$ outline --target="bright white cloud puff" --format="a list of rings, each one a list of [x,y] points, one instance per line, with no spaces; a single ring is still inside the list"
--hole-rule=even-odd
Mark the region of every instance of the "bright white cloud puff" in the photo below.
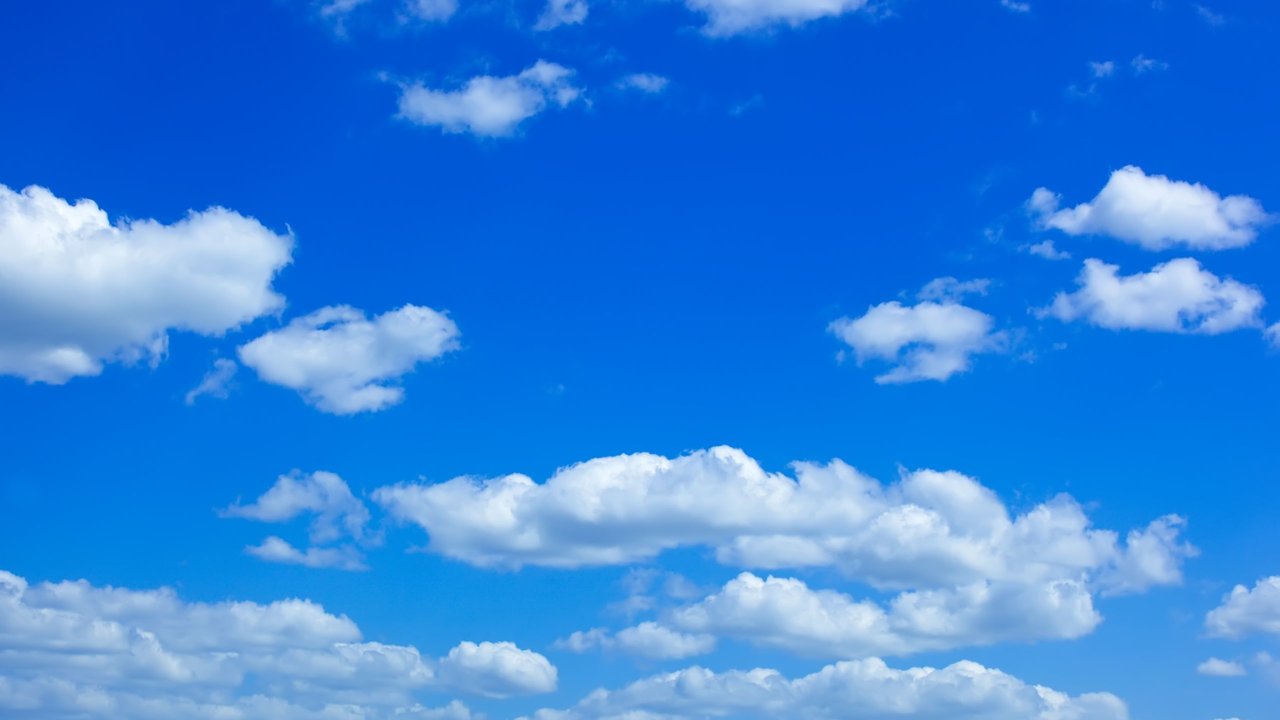
[[[215,337],[261,316],[281,310],[285,299],[271,287],[276,274],[291,261],[292,237],[273,233],[256,220],[222,208],[189,213],[186,218],[168,225],[152,220],[109,221],[107,214],[89,199],[69,202],[36,185],[16,192],[0,184],[0,374],[14,375],[31,382],[62,384],[75,377],[98,375],[106,362],[159,361],[167,352],[169,332],[182,330]]]
[[[966,660],[940,669],[922,667],[898,670],[875,658],[831,664],[808,676],[790,679],[771,669],[719,672],[695,667],[642,679],[618,690],[596,690],[569,710],[542,710],[523,720],[601,720],[613,718],[680,720],[711,717],[877,720],[888,717],[906,717],[932,720],[1129,720],[1126,706],[1119,698],[1105,692],[1071,696],[1041,685],[1032,685],[999,671]]]
[[[298,391],[310,403],[322,411],[337,415],[383,410],[402,401],[404,389],[390,384],[414,370],[419,363],[432,360],[458,348],[459,329],[447,315],[427,307],[407,305],[369,319],[359,310],[345,306],[325,307],[238,347],[240,362],[254,369],[262,380]]]
[[[974,355],[1003,350],[1007,343],[1006,333],[995,331],[993,317],[959,302],[967,294],[985,294],[990,284],[988,280],[961,281],[948,277],[931,281],[917,294],[921,302],[913,306],[891,301],[870,307],[867,312],[857,318],[843,317],[832,322],[827,329],[849,346],[860,364],[870,359],[886,361],[893,364],[889,371],[876,376],[875,381],[881,384],[909,383],[927,380],[944,381],[954,375],[968,370]]]
[[[1105,235],[1152,250],[1162,250],[1178,246],[1191,249],[1218,250],[1248,245],[1256,238],[1259,228],[1273,220],[1256,199],[1242,195],[1221,196],[1201,184],[1172,180],[1162,175],[1147,175],[1137,166],[1127,166],[1112,173],[1108,182],[1093,200],[1070,208],[1059,208],[1061,197],[1046,188],[1038,188],[1028,202],[1028,209],[1043,227],[1058,229],[1070,235]]]
[[[1258,580],[1252,590],[1243,585],[1236,585],[1219,606],[1208,613],[1205,620],[1206,630],[1212,635],[1221,637],[1238,638],[1256,634],[1280,635],[1280,575]]]
[[[710,36],[728,36],[782,26],[798,26],[821,18],[837,16],[861,10],[868,6],[868,0],[685,0],[687,7],[708,17],[703,32]]]
[[[1217,334],[1261,325],[1260,311],[1265,301],[1259,290],[1229,278],[1223,279],[1205,270],[1193,258],[1179,258],[1158,265],[1148,272],[1125,276],[1119,275],[1119,267],[1092,258],[1085,261],[1083,270],[1078,278],[1079,289],[1070,293],[1059,293],[1050,306],[1040,313],[1065,321],[1084,320],[1094,325],[1115,330],[1141,330],[1176,333]]]
[[[13,716],[35,709],[47,720],[128,718],[134,720],[249,718],[296,720],[344,717],[377,720],[396,718],[471,718],[470,711],[458,702],[434,710],[418,704],[414,695],[425,690],[469,692],[481,687],[486,695],[527,694],[555,689],[555,669],[540,655],[503,643],[462,643],[440,661],[424,658],[415,647],[364,641],[356,624],[307,600],[292,599],[263,604],[248,602],[195,603],[183,601],[170,589],[140,591],[91,585],[83,581],[30,585],[22,578],[0,570],[0,629],[7,652],[0,654],[0,715]],[[452,658],[485,646],[498,646],[509,659],[500,662],[460,664]],[[530,667],[541,668],[542,679],[530,680]]]
[[[552,106],[563,108],[579,98],[582,90],[571,83],[573,71],[560,65],[539,59],[535,64],[516,75],[499,77],[485,75],[472,78],[458,89],[433,89],[420,84],[407,85],[402,90],[399,102],[399,116],[416,124],[438,127],[447,133],[470,133],[478,136],[497,137],[512,135],[523,122]]]

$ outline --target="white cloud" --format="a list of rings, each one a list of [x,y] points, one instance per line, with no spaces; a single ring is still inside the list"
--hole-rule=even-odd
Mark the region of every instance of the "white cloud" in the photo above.
[[[208,604],[183,601],[170,589],[140,591],[113,587],[96,587],[84,581],[29,585],[23,578],[0,571],[0,631],[6,651],[0,654],[0,715],[39,717],[46,720],[129,718],[135,720],[258,718],[277,720],[348,718],[387,720],[394,718],[470,718],[470,712],[458,702],[437,710],[424,707],[415,700],[416,693],[456,687],[464,691],[474,683],[500,683],[488,669],[478,669],[479,680],[464,667],[451,663],[447,681],[435,668],[446,664],[422,656],[415,647],[364,641],[356,624],[307,600],[291,599],[265,604],[232,601]],[[531,690],[518,676],[507,688],[515,693]]]
[[[1112,173],[1106,185],[1092,201],[1071,208],[1059,209],[1060,197],[1046,188],[1038,188],[1027,203],[1028,209],[1043,227],[1057,229],[1071,235],[1094,234],[1106,235],[1152,250],[1161,250],[1176,246],[1198,249],[1217,250],[1247,245],[1255,239],[1259,228],[1273,219],[1254,198],[1241,195],[1222,197],[1203,185],[1172,180],[1162,175],[1147,175],[1137,166],[1127,166]]]
[[[861,10],[868,6],[868,0],[684,0],[691,10],[707,15],[707,23],[702,30],[709,36],[726,36],[785,25],[794,27],[820,18],[836,16]]]
[[[1043,241],[1026,246],[1027,252],[1049,260],[1065,260],[1071,258],[1071,253],[1057,249],[1052,239],[1047,239]]]
[[[285,522],[306,513],[316,515],[310,527],[310,541],[317,543],[333,542],[346,535],[361,541],[365,536],[365,528],[370,518],[369,511],[361,501],[352,494],[347,484],[335,473],[320,471],[306,475],[298,473],[279,476],[273,486],[253,503],[248,505],[235,504],[222,511],[223,516],[270,522]]]
[[[925,285],[917,294],[917,300],[939,302],[958,302],[968,295],[973,294],[986,296],[992,282],[988,279],[975,279],[964,281],[960,281],[953,277],[948,276],[934,279]]]
[[[440,22],[451,18],[456,12],[458,8],[457,0],[406,0],[405,7],[410,16],[418,20],[429,22]]]
[[[221,511],[222,516],[277,523],[289,521],[304,514],[314,515],[309,530],[310,543],[321,545],[335,542],[347,537],[361,543],[373,542],[366,529],[371,516],[365,504],[353,495],[345,482],[337,474],[321,471],[306,475],[298,473],[280,476],[270,489],[250,505],[235,504]],[[350,544],[333,547],[315,547],[299,550],[279,537],[271,536],[260,544],[246,548],[247,553],[265,561],[319,568],[334,568],[348,570],[366,570],[362,553]]]
[[[313,568],[333,568],[351,571],[368,570],[362,554],[355,547],[348,545],[336,547],[310,547],[304,551],[296,548],[278,536],[270,536],[258,545],[252,545],[245,548],[246,553],[265,561],[283,564],[293,564]]]
[[[715,636],[703,633],[683,633],[652,621],[647,621],[612,634],[602,628],[574,632],[567,638],[557,641],[556,647],[574,652],[581,653],[594,649],[616,649],[627,654],[651,659],[666,660],[686,658],[711,652],[715,646]]]
[[[1237,677],[1246,675],[1247,671],[1243,665],[1237,662],[1221,660],[1215,657],[1211,657],[1198,665],[1196,671],[1202,675],[1220,677]]]
[[[213,368],[204,376],[199,384],[185,395],[185,403],[191,406],[200,396],[208,396],[223,399],[227,398],[227,387],[238,369],[238,365],[233,361],[223,358],[215,359]]]
[[[968,370],[973,355],[1001,350],[1007,340],[1003,332],[993,332],[993,318],[984,313],[949,299],[940,303],[927,300],[913,306],[905,306],[896,300],[870,307],[865,314],[857,318],[842,317],[832,322],[828,329],[852,348],[859,364],[870,358],[893,363],[892,369],[874,378],[877,383],[888,384],[931,380],[944,381],[954,375]],[[945,278],[931,282],[926,289],[939,282],[954,278]]]
[[[521,649],[509,642],[464,642],[453,648],[439,663],[440,678],[449,686],[468,693],[497,698],[553,692],[557,684],[557,670],[545,657],[535,652]]]
[[[1115,70],[1115,65],[1113,61],[1105,61],[1101,62],[1091,61],[1089,65],[1092,75],[1096,78],[1104,78],[1113,75]]]
[[[1216,334],[1260,325],[1259,312],[1265,301],[1256,289],[1229,278],[1223,279],[1203,269],[1193,258],[1179,258],[1157,265],[1149,272],[1120,277],[1118,267],[1092,258],[1086,260],[1077,281],[1081,288],[1071,293],[1059,293],[1052,304],[1041,312],[1064,321],[1083,319],[1095,325],[1115,330],[1128,329],[1178,333]]]
[[[1273,347],[1280,348],[1280,321],[1268,327],[1264,332],[1265,337],[1269,340]]]
[[[1236,585],[1220,606],[1209,612],[1205,620],[1206,628],[1210,635],[1222,637],[1235,638],[1261,633],[1280,635],[1280,575],[1259,579],[1252,590],[1240,584]]]
[[[372,497],[394,517],[420,525],[431,537],[427,550],[479,566],[514,567],[532,565],[568,568],[631,563],[651,559],[668,548],[709,546],[723,565],[762,569],[834,567],[850,577],[884,589],[952,587],[988,581],[1032,582],[1089,577],[1103,591],[1130,592],[1179,581],[1178,563],[1194,550],[1174,539],[1182,521],[1172,515],[1157,521],[1124,544],[1115,532],[1093,528],[1080,505],[1063,495],[1013,516],[993,492],[962,473],[925,470],[904,473],[896,483],[884,485],[838,460],[827,464],[795,463],[795,477],[765,471],[741,450],[721,446],[672,459],[647,453],[599,458],[564,468],[540,485],[522,474],[483,480],[466,476],[436,484],[411,483],[377,488]]]
[[[1132,59],[1130,64],[1134,74],[1139,75],[1145,74],[1151,72],[1163,71],[1169,69],[1169,63],[1148,57],[1141,53]]]
[[[589,7],[586,0],[547,0],[547,5],[534,26],[534,30],[541,31],[549,30],[563,25],[580,24],[586,20],[589,12]]]
[[[1017,0],[1000,0],[1000,5],[1012,11],[1020,13],[1029,13],[1031,9],[1030,3],[1025,2],[1021,2]]]
[[[648,94],[658,94],[664,91],[669,83],[669,79],[663,76],[649,73],[635,73],[624,76],[617,83],[618,87],[625,90],[636,90]]]
[[[0,374],[15,375],[31,382],[62,384],[74,377],[98,375],[106,362],[159,361],[167,351],[169,332],[182,330],[215,337],[283,307],[285,299],[271,288],[276,273],[291,261],[292,237],[273,233],[256,220],[219,207],[191,213],[169,226],[154,220],[118,220],[114,225],[93,201],[84,199],[70,203],[35,185],[16,192],[0,184]]]
[[[521,123],[551,106],[565,107],[581,95],[581,90],[570,82],[573,70],[539,59],[534,65],[513,76],[498,77],[485,75],[471,78],[461,88],[446,90],[429,88],[419,84],[404,86],[399,101],[399,115],[413,123],[439,127],[446,133],[470,133],[481,136],[499,137],[512,135]]]
[[[1071,696],[1040,685],[1028,685],[1017,678],[966,660],[941,669],[926,667],[896,670],[877,658],[831,664],[808,676],[789,680],[773,669],[759,669],[718,673],[699,667],[653,676],[617,690],[596,690],[568,711],[542,710],[532,716],[532,720],[579,720],[632,717],[636,720],[674,720],[713,717],[756,718],[844,718],[848,720],[878,720],[889,716],[939,720],[1128,720],[1125,703],[1107,692]]]
[[[1214,11],[1210,8],[1202,4],[1195,4],[1194,7],[1202,20],[1213,26],[1219,26],[1226,23],[1226,17]]]
[[[240,362],[254,369],[262,380],[298,391],[311,404],[323,411],[335,414],[348,414],[381,410],[400,402],[404,395],[403,389],[389,384],[414,370],[419,363],[435,359],[458,348],[458,326],[446,315],[427,307],[407,305],[368,319],[362,311],[346,306],[327,307],[293,320],[285,327],[267,333],[239,347]]]

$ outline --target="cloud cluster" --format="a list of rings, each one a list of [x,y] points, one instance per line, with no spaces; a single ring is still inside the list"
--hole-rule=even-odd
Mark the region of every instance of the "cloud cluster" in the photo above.
[[[256,220],[219,207],[192,213],[172,225],[150,220],[111,221],[92,200],[67,201],[35,185],[18,192],[0,184],[0,374],[16,375],[31,382],[60,384],[78,376],[98,375],[106,362],[158,361],[167,351],[168,333],[181,330],[214,337],[284,306],[284,298],[271,287],[276,274],[291,261],[292,237],[273,233]]]
[[[1043,227],[1058,229],[1070,235],[1105,235],[1152,250],[1162,250],[1177,246],[1207,251],[1246,246],[1255,239],[1259,228],[1273,219],[1254,198],[1241,195],[1223,197],[1201,184],[1172,180],[1162,175],[1148,175],[1139,167],[1127,166],[1114,172],[1104,187],[1093,200],[1070,208],[1060,208],[1060,197],[1046,188],[1038,188],[1028,202],[1028,208]]]
[[[838,460],[827,464],[795,463],[795,477],[766,471],[740,449],[718,447],[673,458],[650,454],[628,454],[598,458],[563,468],[542,484],[522,474],[486,479],[463,477],[436,484],[408,483],[378,488],[372,497],[397,519],[414,523],[428,532],[431,551],[479,566],[515,567],[533,565],[567,568],[646,561],[671,548],[710,546],[723,564],[747,568],[835,567],[849,576],[883,588],[945,586],[992,580],[1075,577],[1082,573],[1098,573],[1098,582],[1113,590],[1132,590],[1179,581],[1178,561],[1188,550],[1163,530],[1176,530],[1181,521],[1171,516],[1121,542],[1116,532],[1093,528],[1080,505],[1062,495],[1014,517],[990,489],[957,472],[907,471],[896,483],[884,485]]]
[[[370,519],[369,511],[362,501],[354,496],[345,482],[337,474],[321,471],[305,475],[298,473],[280,476],[272,487],[253,503],[246,505],[236,503],[220,512],[224,517],[239,518],[275,523],[285,522],[303,515],[313,515],[308,537],[313,545],[324,545],[348,538],[360,544],[370,540],[366,529]],[[316,567],[331,567],[349,570],[365,570],[363,555],[354,545],[347,544],[336,547],[313,547],[300,551],[281,538],[270,536],[261,545],[247,547],[247,552],[265,561]]]
[[[471,718],[470,712],[458,702],[433,710],[414,699],[423,691],[484,689],[486,696],[545,692],[555,687],[555,669],[540,655],[503,643],[461,644],[440,661],[424,658],[415,647],[364,641],[357,626],[348,617],[333,615],[311,601],[293,599],[264,604],[249,602],[196,603],[183,601],[170,589],[141,591],[92,585],[83,581],[30,585],[21,577],[0,571],[0,639],[6,650],[0,654],[0,714],[17,717],[27,713],[50,720],[128,718],[135,720],[182,718],[307,719]],[[529,667],[543,667],[543,679],[531,682]],[[454,661],[457,653],[473,656],[467,664]]]
[[[432,360],[458,348],[459,329],[447,315],[427,307],[407,305],[369,319],[362,311],[346,306],[327,307],[295,319],[281,329],[271,331],[237,348],[241,363],[254,369],[262,380],[298,391],[310,403],[326,413],[345,414],[382,410],[403,400],[404,389],[390,384],[414,370],[417,364]]]
[[[1179,258],[1157,265],[1149,272],[1120,276],[1118,267],[1093,258],[1086,260],[1078,281],[1079,289],[1070,293],[1060,293],[1043,313],[1065,321],[1081,319],[1098,326],[1115,330],[1129,329],[1179,333],[1217,334],[1243,328],[1261,326],[1259,313],[1265,301],[1259,290],[1229,278],[1223,279],[1205,270],[1193,258]]]
[[[513,76],[478,76],[470,79],[462,87],[454,89],[433,89],[420,84],[403,86],[399,101],[399,116],[416,124],[439,127],[446,133],[469,133],[480,136],[498,137],[512,135],[521,123],[551,106],[565,107],[581,96],[581,89],[571,83],[573,71],[560,65],[539,59],[535,64]]]
[[[934,720],[1128,720],[1125,703],[1109,693],[1095,693],[1071,696],[1040,685],[1031,685],[1004,673],[966,660],[943,668],[920,667],[901,670],[891,668],[878,658],[831,664],[812,674],[790,680],[773,669],[719,672],[696,667],[642,679],[618,690],[596,690],[569,710],[542,710],[523,720],[583,720],[621,718],[676,720],[712,717],[874,720],[889,717],[907,717]]]

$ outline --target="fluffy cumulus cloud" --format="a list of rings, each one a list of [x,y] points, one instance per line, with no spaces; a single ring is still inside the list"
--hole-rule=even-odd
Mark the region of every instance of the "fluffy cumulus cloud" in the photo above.
[[[1208,676],[1219,677],[1239,677],[1248,674],[1246,669],[1240,662],[1229,661],[1223,660],[1215,657],[1211,657],[1198,665],[1196,669],[1199,674]]]
[[[1031,685],[1002,672],[971,662],[960,662],[941,669],[922,667],[899,670],[890,667],[877,658],[831,664],[812,674],[791,680],[771,669],[717,672],[695,667],[642,679],[618,690],[597,690],[568,710],[541,710],[530,720],[586,720],[610,718],[634,718],[638,720],[674,720],[712,717],[880,720],[891,716],[936,720],[1128,720],[1126,704],[1111,694],[1095,693],[1071,696],[1040,685]]]
[[[534,26],[535,30],[541,31],[548,30],[565,25],[581,24],[586,20],[589,10],[587,0],[548,0],[542,13]]]
[[[532,565],[567,568],[649,561],[666,549],[695,546],[711,547],[722,564],[746,568],[830,567],[881,588],[957,586],[975,582],[1092,577],[1101,589],[1124,593],[1180,580],[1179,563],[1192,549],[1175,539],[1182,520],[1168,516],[1122,541],[1116,532],[1094,528],[1079,503],[1063,495],[1014,516],[991,490],[961,473],[924,470],[904,473],[898,481],[886,486],[840,461],[795,464],[795,476],[767,471],[739,449],[719,447],[671,459],[653,454],[630,454],[599,458],[564,468],[541,484],[522,474],[485,479],[462,477],[436,484],[410,483],[378,488],[372,497],[398,519],[418,524],[430,535],[429,550],[479,566],[514,567]]]
[[[31,382],[62,384],[74,377],[98,375],[106,362],[159,361],[167,351],[168,333],[181,330],[214,337],[283,307],[285,299],[271,288],[274,277],[291,260],[292,237],[273,233],[256,220],[219,207],[192,213],[171,225],[152,220],[121,220],[113,223],[99,206],[86,198],[71,203],[36,185],[18,192],[0,184],[0,374],[14,375]]]
[[[1238,584],[1224,599],[1221,605],[1208,613],[1205,620],[1206,630],[1213,636],[1237,638],[1255,634],[1280,635],[1280,575],[1260,579],[1252,589]]]
[[[439,662],[440,677],[450,686],[469,693],[496,698],[553,692],[557,684],[557,669],[543,656],[535,652],[524,650],[509,642],[463,642],[453,649]]]
[[[1259,313],[1264,303],[1263,295],[1254,288],[1229,278],[1223,279],[1204,269],[1193,258],[1179,258],[1157,265],[1149,272],[1120,276],[1118,267],[1093,258],[1085,261],[1083,270],[1078,278],[1079,289],[1070,293],[1058,293],[1052,305],[1041,312],[1064,321],[1083,320],[1098,326],[1115,330],[1129,329],[1179,333],[1215,334],[1261,325]]]
[[[841,15],[861,10],[868,6],[868,0],[685,0],[687,7],[708,17],[703,29],[706,34],[712,36],[727,36],[781,26],[798,26],[817,19]]]
[[[499,77],[485,75],[472,78],[458,89],[436,89],[417,84],[404,86],[399,101],[399,117],[418,124],[438,127],[448,133],[469,133],[480,136],[498,137],[512,135],[521,123],[551,107],[565,107],[581,96],[581,89],[572,84],[573,71],[560,65],[540,60],[516,75]]]
[[[416,700],[422,691],[467,690],[473,679],[464,668],[450,668],[447,680],[440,669],[446,662],[423,657],[415,647],[364,641],[355,623],[306,600],[291,599],[265,604],[246,602],[197,603],[184,601],[169,589],[141,591],[89,585],[86,581],[32,584],[10,573],[0,572],[0,665],[0,715],[48,720],[92,719],[168,720],[173,717],[248,720],[428,718],[470,719],[471,714],[460,702],[433,709]],[[513,671],[504,687],[502,670],[485,672],[485,686],[513,693],[530,692],[528,681]]]
[[[954,375],[968,370],[974,355],[1001,350],[1007,342],[1006,333],[994,331],[993,317],[959,302],[967,294],[985,294],[990,281],[984,280],[959,281],[949,277],[933,280],[920,291],[918,304],[909,306],[893,300],[874,306],[857,318],[843,317],[832,322],[828,329],[851,348],[860,364],[869,359],[881,360],[893,364],[889,370],[875,378],[877,383],[888,384],[929,380],[944,381]]]
[[[370,319],[362,311],[346,306],[327,307],[292,321],[285,327],[267,333],[239,347],[238,354],[241,362],[255,370],[262,380],[298,391],[310,403],[322,411],[339,415],[381,410],[400,402],[404,395],[403,389],[390,383],[413,371],[419,363],[435,359],[457,348],[459,329],[447,315],[427,307],[406,305]]]
[[[313,515],[309,530],[310,543],[322,545],[348,538],[362,544],[371,540],[366,529],[371,515],[364,503],[352,494],[347,484],[337,474],[321,471],[306,475],[299,473],[280,476],[272,487],[254,502],[247,505],[236,503],[220,512],[224,517],[239,518],[275,523],[286,522],[303,515]],[[365,570],[363,556],[355,546],[347,544],[336,547],[316,547],[300,550],[279,537],[271,536],[259,545],[247,547],[247,553],[266,561],[318,568],[329,567],[350,570]]]
[[[1256,199],[1241,195],[1223,197],[1201,184],[1173,180],[1161,175],[1147,175],[1137,166],[1128,166],[1112,173],[1108,182],[1093,200],[1070,208],[1059,208],[1061,197],[1046,188],[1038,188],[1028,202],[1028,208],[1044,227],[1057,229],[1071,235],[1097,234],[1110,236],[1152,250],[1161,250],[1176,246],[1196,249],[1215,250],[1244,246],[1255,240],[1259,227],[1273,220]]]

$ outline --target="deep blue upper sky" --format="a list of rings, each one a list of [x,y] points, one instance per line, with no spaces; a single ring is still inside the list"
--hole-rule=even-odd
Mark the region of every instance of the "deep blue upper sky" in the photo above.
[[[1182,537],[1200,550],[1181,564],[1181,579],[1115,598],[1098,589],[1092,600],[1105,621],[1076,638],[971,643],[886,658],[892,667],[941,666],[967,659],[1070,694],[1109,691],[1125,701],[1133,718],[1263,720],[1276,705],[1280,641],[1265,630],[1215,638],[1204,617],[1235,587],[1278,575],[1276,432],[1280,428],[1280,353],[1259,330],[1280,321],[1280,299],[1237,329],[1213,334],[1112,327],[1043,313],[1057,293],[1073,291],[1087,257],[1118,265],[1123,276],[1152,271],[1160,262],[1195,257],[1204,270],[1280,298],[1280,230],[1273,214],[1246,247],[1150,250],[1101,231],[1073,233],[1041,225],[1025,203],[1040,186],[1061,194],[1064,207],[1091,201],[1126,166],[1280,210],[1280,6],[1213,0],[1031,0],[1028,12],[994,1],[899,0],[795,25],[768,26],[721,38],[701,31],[704,17],[678,2],[593,2],[585,22],[535,33],[541,2],[463,4],[448,21],[422,22],[387,0],[354,7],[340,25],[315,4],[229,0],[224,2],[15,3],[0,8],[0,184],[19,192],[31,184],[69,202],[88,197],[115,221],[154,219],[166,225],[218,205],[293,238],[292,260],[271,281],[285,305],[203,335],[164,325],[167,353],[138,363],[104,355],[101,373],[58,384],[0,376],[0,567],[34,584],[84,578],[94,586],[174,587],[185,601],[310,599],[358,624],[367,640],[414,646],[435,657],[462,641],[508,641],[546,656],[560,671],[556,691],[511,700],[427,688],[415,695],[431,707],[457,697],[495,718],[570,706],[595,689],[697,664],[716,670],[775,667],[789,678],[836,660],[723,635],[713,654],[677,660],[634,659],[616,649],[575,654],[553,643],[580,629],[625,627],[606,607],[627,595],[621,583],[634,566],[679,573],[701,589],[673,606],[701,601],[744,570],[883,601],[897,592],[831,567],[763,568],[720,563],[700,541],[656,557],[591,568],[486,568],[421,549],[433,535],[374,499],[375,488],[520,473],[544,482],[560,466],[637,451],[670,457],[718,445],[737,447],[776,473],[798,460],[840,459],[887,483],[920,467],[964,472],[990,489],[1019,515],[1065,492],[1078,500],[1095,526],[1121,533],[1177,513],[1187,524]],[[325,306],[351,305],[372,317],[408,304],[445,311],[460,331],[456,349],[386,376],[404,399],[378,411],[335,415],[237,355],[237,347]],[[881,385],[873,380],[893,364],[873,357],[863,362],[827,326],[918,291],[940,277],[989,280],[986,292],[958,300],[988,316],[1003,339],[942,380]],[[271,534],[307,546],[307,518],[270,526],[218,512],[234,503],[252,504],[281,474],[337,473],[370,510],[383,541],[362,547],[363,572],[266,562],[243,551]],[[561,109],[556,100],[495,138],[398,116],[398,99],[407,86],[449,92],[475,78],[515,76],[541,59],[569,69],[581,95]],[[57,313],[0,290],[0,346],[16,346]],[[219,358],[240,360],[225,397],[184,398]],[[1197,674],[1210,656],[1238,664],[1246,678]],[[666,77],[658,93],[619,86],[634,72]],[[1072,257],[1062,262],[1026,251],[1047,238]],[[0,717],[64,717],[17,710],[0,695]],[[15,232],[0,223],[0,253],[13,255]],[[0,618],[0,652],[21,643]],[[25,677],[0,658],[0,679]],[[6,262],[0,287],[25,265]]]

